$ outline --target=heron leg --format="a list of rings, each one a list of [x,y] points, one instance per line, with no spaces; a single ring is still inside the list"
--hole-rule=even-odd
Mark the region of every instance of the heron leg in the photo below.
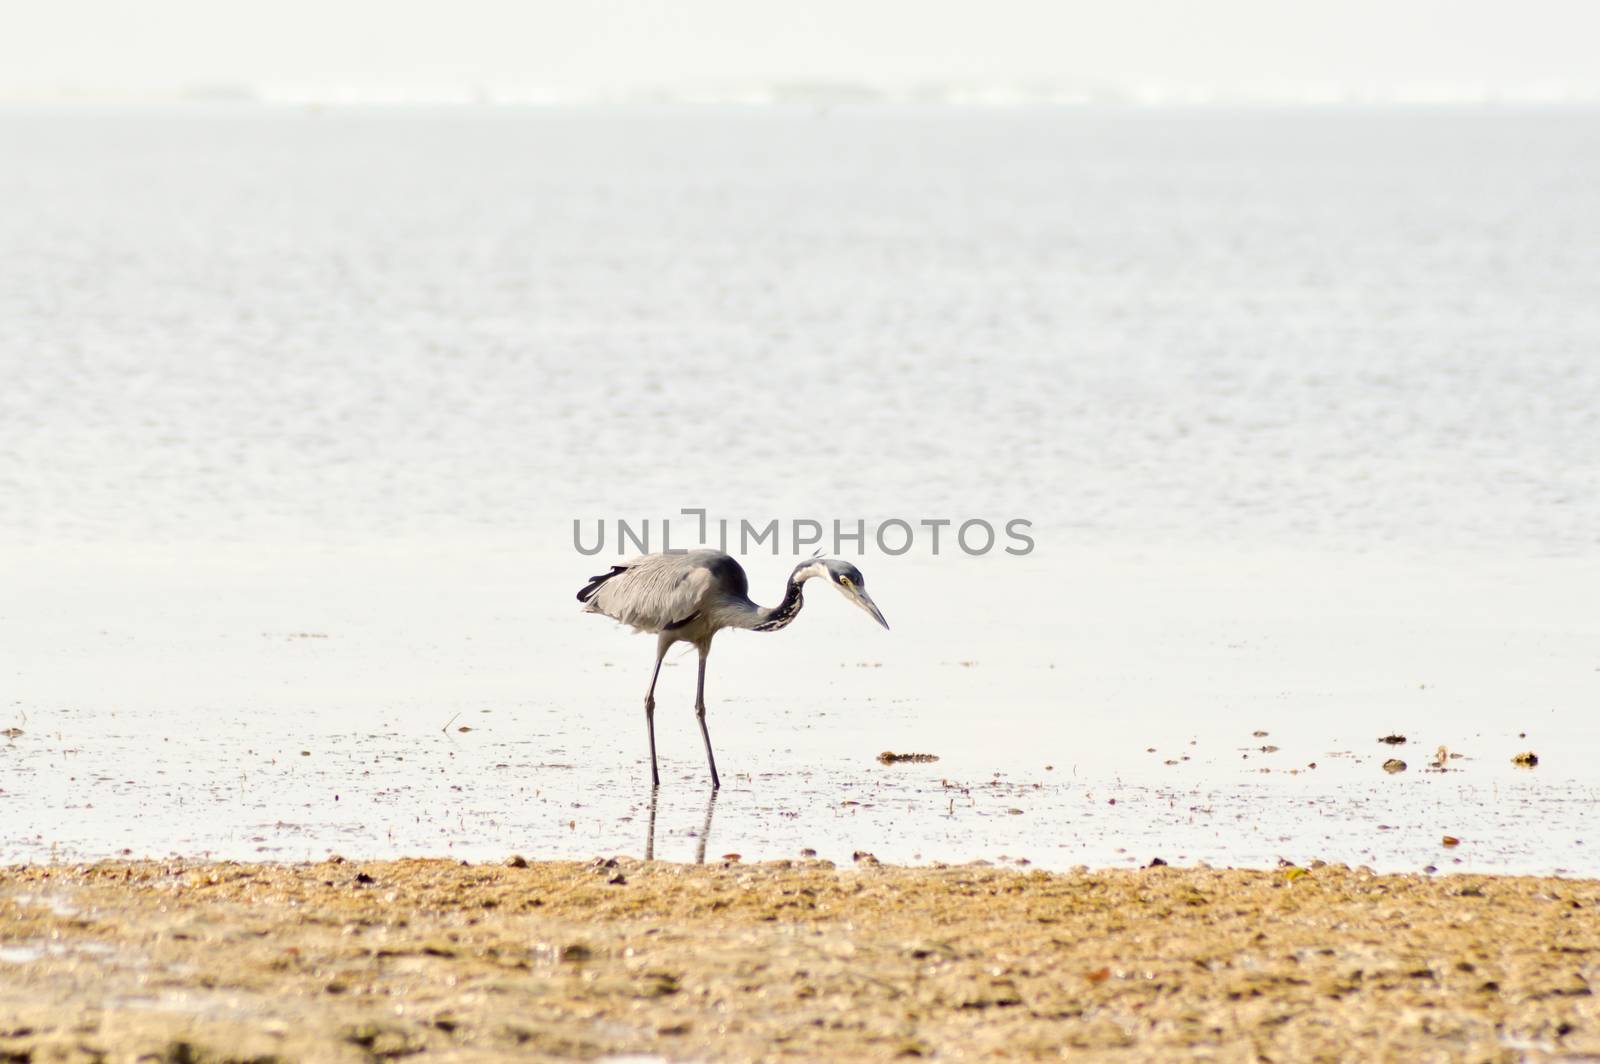
[[[704,698],[704,687],[707,658],[709,647],[703,647],[700,651],[696,700],[696,713],[704,741],[714,790],[720,789],[720,784],[706,722],[706,708]]]
[[[651,761],[652,788],[660,787],[653,722],[653,717],[655,705],[654,692],[663,660],[671,642],[664,639],[658,642],[658,652],[655,666],[645,700],[645,711]]]

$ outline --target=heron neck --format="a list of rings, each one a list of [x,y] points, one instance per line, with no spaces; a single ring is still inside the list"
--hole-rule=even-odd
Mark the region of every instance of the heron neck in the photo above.
[[[757,610],[751,629],[755,631],[768,632],[780,630],[793,621],[804,605],[802,586],[805,578],[797,579],[797,575],[791,575],[786,585],[784,597],[778,605],[771,607],[763,607]]]

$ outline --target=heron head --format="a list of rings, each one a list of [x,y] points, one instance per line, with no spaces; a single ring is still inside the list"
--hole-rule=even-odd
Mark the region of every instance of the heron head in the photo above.
[[[878,608],[866,591],[862,574],[854,565],[840,559],[817,558],[811,563],[812,575],[824,577],[848,600],[868,613],[887,630],[889,626]]]

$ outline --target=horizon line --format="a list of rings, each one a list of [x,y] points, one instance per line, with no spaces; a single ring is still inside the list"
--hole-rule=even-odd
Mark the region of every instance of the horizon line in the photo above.
[[[113,105],[219,104],[304,107],[407,107],[543,108],[653,105],[767,107],[812,106],[817,108],[895,106],[970,108],[1131,108],[1282,107],[1325,108],[1500,106],[1580,107],[1600,104],[1600,86],[1536,82],[1505,86],[1443,81],[1374,85],[1317,83],[1223,86],[1177,82],[1146,82],[1123,85],[1075,85],[1034,82],[934,81],[889,85],[843,79],[783,79],[696,85],[639,84],[581,88],[529,82],[435,81],[405,83],[377,79],[341,82],[199,82],[147,88],[68,86],[43,87],[0,86],[0,104]]]

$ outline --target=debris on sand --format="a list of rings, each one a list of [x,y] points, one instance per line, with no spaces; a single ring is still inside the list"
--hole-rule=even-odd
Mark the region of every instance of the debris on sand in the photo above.
[[[1457,837],[1448,834],[1443,836],[1442,843],[1443,847],[1452,848],[1458,846],[1461,840]]]
[[[1378,738],[1378,742],[1390,745],[1404,745],[1407,741],[1407,737],[1397,733],[1392,733]]]
[[[877,756],[877,760],[881,763],[887,765],[899,763],[933,763],[939,760],[938,755],[923,753],[898,753],[890,751],[884,751]]]
[[[1514,756],[1511,760],[1514,765],[1525,768],[1531,768],[1536,766],[1539,762],[1538,756],[1532,751],[1525,751]]]
[[[1406,771],[1408,765],[1404,761],[1396,758],[1392,758],[1385,761],[1382,766],[1383,770],[1388,773],[1394,774]]]
[[[23,729],[13,726],[0,731],[0,735],[8,739],[14,739],[24,735]]]

